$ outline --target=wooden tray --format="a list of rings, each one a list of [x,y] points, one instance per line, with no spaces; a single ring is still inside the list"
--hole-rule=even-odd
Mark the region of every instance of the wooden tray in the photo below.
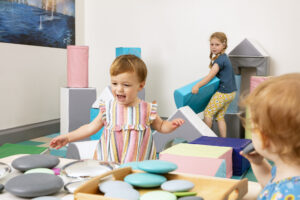
[[[180,179],[192,181],[195,185],[195,187],[189,191],[193,192],[197,192],[197,196],[201,196],[206,200],[237,200],[241,199],[248,191],[248,179],[236,180],[229,179],[196,175],[181,174],[175,173],[170,173],[163,175],[169,180]],[[124,167],[126,168],[121,168],[111,171],[99,176],[93,178],[88,181],[75,190],[74,195],[74,200],[122,200],[120,199],[104,197],[103,194],[99,191],[98,184],[108,178],[112,178],[114,180],[123,180],[128,174],[142,172],[137,170],[132,171],[131,167]],[[147,192],[158,190],[162,190],[159,188],[155,188],[147,189],[141,188],[143,189],[138,189],[141,195]]]

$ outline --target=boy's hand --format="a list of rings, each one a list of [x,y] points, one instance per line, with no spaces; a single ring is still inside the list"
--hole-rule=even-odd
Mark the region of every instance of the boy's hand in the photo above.
[[[50,142],[50,147],[52,148],[59,149],[69,143],[69,140],[66,134],[62,135],[61,135],[52,139]]]
[[[179,118],[177,119],[175,119],[171,121],[173,128],[175,129],[182,125],[184,122],[184,120]]]
[[[199,91],[199,86],[198,88],[197,84],[193,86],[192,91],[193,94],[197,94]]]
[[[249,162],[256,165],[260,165],[263,162],[264,158],[264,157],[260,155],[260,154],[255,151],[252,152],[248,154],[244,154],[244,152],[242,151],[240,151],[240,155],[244,156],[245,158],[249,160]]]

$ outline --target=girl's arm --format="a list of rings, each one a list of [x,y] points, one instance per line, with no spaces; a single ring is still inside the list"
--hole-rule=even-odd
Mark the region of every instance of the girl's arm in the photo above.
[[[219,66],[216,62],[212,67],[208,75],[206,76],[200,81],[195,85],[193,86],[192,91],[193,94],[197,94],[199,92],[199,88],[200,88],[205,85],[212,79],[214,78],[219,71]]]
[[[94,134],[98,131],[103,127],[104,123],[102,120],[102,112],[99,112],[98,116],[91,122],[88,124],[86,124],[73,131],[66,134],[61,135],[57,137],[56,137],[50,141],[50,147],[58,149],[62,147],[71,142],[72,142],[86,138]]]
[[[184,120],[179,118],[180,119],[175,119],[171,121],[163,120],[158,116],[157,116],[153,122],[152,124],[152,128],[156,130],[161,133],[169,133],[173,131],[184,123]]]
[[[249,160],[253,171],[255,176],[260,184],[263,186],[261,187],[265,187],[270,180],[271,178],[271,169],[272,167],[266,159],[255,151],[248,154],[244,154],[242,150],[240,153],[240,154]]]

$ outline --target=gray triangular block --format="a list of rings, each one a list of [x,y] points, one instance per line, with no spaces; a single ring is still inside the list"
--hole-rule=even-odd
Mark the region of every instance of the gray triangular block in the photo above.
[[[167,134],[160,133],[156,131],[153,134],[154,141],[156,148],[157,152],[161,152],[164,148],[166,144],[173,141],[173,140],[177,138],[186,140],[190,142],[202,136],[206,136],[217,137],[217,136],[200,118],[189,106],[184,106],[186,107],[181,107],[180,109],[176,110],[176,112],[168,118],[168,121],[170,121],[177,118],[181,118],[185,120],[185,123],[180,127],[171,133]]]
[[[255,42],[253,40],[245,39],[237,45],[229,54],[231,56],[236,56],[253,57],[263,57],[268,56],[264,50]]]

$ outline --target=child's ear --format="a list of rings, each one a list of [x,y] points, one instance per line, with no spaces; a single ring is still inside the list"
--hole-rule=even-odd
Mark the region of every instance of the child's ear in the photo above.
[[[142,90],[143,89],[145,85],[145,81],[144,81],[140,83],[140,88],[138,89]]]

